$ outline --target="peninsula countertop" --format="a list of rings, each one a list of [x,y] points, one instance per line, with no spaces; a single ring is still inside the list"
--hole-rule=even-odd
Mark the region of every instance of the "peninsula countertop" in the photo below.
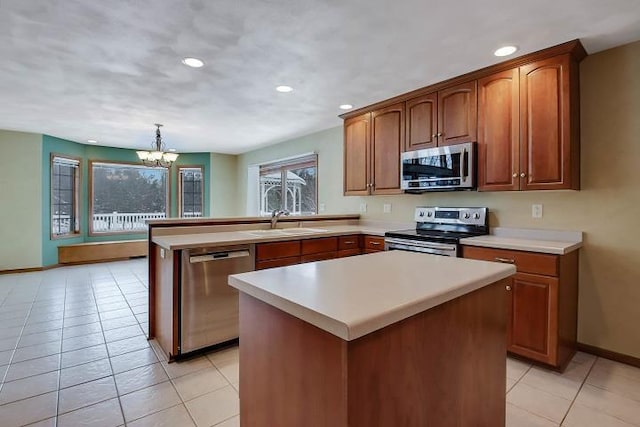
[[[390,251],[366,255],[257,271],[229,276],[229,284],[238,290],[339,337],[345,340],[353,340],[515,274],[516,268],[512,265],[401,251]]]
[[[352,234],[368,234],[382,237],[388,229],[379,226],[365,225],[326,225],[316,226],[311,225],[301,228],[292,227],[273,230],[265,229],[260,229],[229,231],[224,231],[205,233],[184,234],[160,236],[153,236],[152,241],[164,249],[171,250],[245,244],[291,240],[295,239],[304,239],[324,237],[329,237]],[[306,233],[305,230],[313,230]]]
[[[551,230],[539,229],[524,229],[500,227],[491,228],[491,234],[487,235],[461,239],[460,244],[465,245],[525,251],[563,255],[576,250],[582,247],[582,232],[578,231]]]

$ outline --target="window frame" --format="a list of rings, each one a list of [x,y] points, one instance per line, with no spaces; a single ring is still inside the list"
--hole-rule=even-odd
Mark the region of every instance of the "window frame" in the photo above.
[[[144,234],[148,233],[148,230],[135,231],[121,231],[97,232],[93,230],[93,165],[97,163],[100,164],[112,165],[129,166],[147,168],[153,168],[143,164],[134,162],[107,160],[98,160],[94,159],[88,161],[88,173],[89,177],[88,184],[88,235],[92,237],[105,236],[112,236],[132,234]],[[166,168],[158,167],[158,169],[165,169],[167,173],[166,204],[165,208],[166,218],[171,218],[171,213],[170,209],[171,205],[171,167]]]
[[[267,172],[280,170],[281,176],[281,187],[286,192],[286,185],[287,181],[286,172],[294,168],[301,168],[314,166],[316,170],[315,201],[315,212],[310,215],[299,215],[302,216],[311,216],[318,215],[319,207],[318,198],[319,176],[319,161],[317,152],[310,152],[264,163],[258,164],[258,197],[259,199],[258,208],[260,216],[268,216],[272,213],[263,212],[262,199],[262,192],[259,179],[263,176],[263,172]],[[281,199],[280,209],[285,209],[285,197]]]
[[[80,198],[82,174],[82,158],[65,154],[51,152],[50,155],[50,171],[49,194],[50,198],[49,203],[49,220],[50,240],[67,239],[77,237],[81,235],[81,219]],[[54,162],[56,158],[66,159],[78,163],[74,180],[74,185],[73,208],[75,216],[75,222],[74,229],[72,232],[61,234],[55,234],[53,228],[54,198]]]
[[[184,218],[183,216],[182,183],[181,174],[183,169],[199,169],[202,177],[201,181],[202,181],[201,191],[200,195],[201,199],[202,215],[199,217],[188,217],[191,218],[201,218],[205,217],[204,195],[205,191],[205,170],[204,165],[178,165],[177,168],[177,208],[178,218]]]

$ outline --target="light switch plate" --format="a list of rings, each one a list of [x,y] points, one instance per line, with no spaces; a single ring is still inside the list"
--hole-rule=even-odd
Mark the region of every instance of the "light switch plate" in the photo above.
[[[320,203],[319,206],[319,212],[324,212],[326,209],[325,203]]]
[[[163,260],[165,257],[165,250],[166,249],[162,248],[160,250],[160,256]]]
[[[362,212],[367,212],[367,204],[365,203],[360,203],[360,206],[359,211]]]
[[[532,217],[535,218],[542,218],[543,216],[543,205],[541,204],[533,204],[532,207]]]
[[[383,212],[386,213],[391,213],[392,209],[392,205],[389,203],[385,203],[383,206]]]

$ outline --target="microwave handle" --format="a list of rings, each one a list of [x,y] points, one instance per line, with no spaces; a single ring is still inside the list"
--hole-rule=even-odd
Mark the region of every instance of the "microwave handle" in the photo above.
[[[469,162],[468,153],[466,148],[465,147],[462,151],[462,162],[461,169],[462,167],[461,176],[464,182],[466,180],[469,174]]]

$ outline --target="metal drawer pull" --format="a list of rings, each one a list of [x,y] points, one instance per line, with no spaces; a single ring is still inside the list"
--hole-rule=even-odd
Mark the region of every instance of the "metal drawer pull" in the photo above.
[[[381,243],[379,242],[371,241],[370,244],[375,246],[379,246]]]
[[[510,259],[498,257],[495,257],[494,260],[498,262],[505,263],[514,264],[515,262],[515,260],[514,259]]]
[[[353,244],[356,242],[354,241],[344,241],[344,244]]]

